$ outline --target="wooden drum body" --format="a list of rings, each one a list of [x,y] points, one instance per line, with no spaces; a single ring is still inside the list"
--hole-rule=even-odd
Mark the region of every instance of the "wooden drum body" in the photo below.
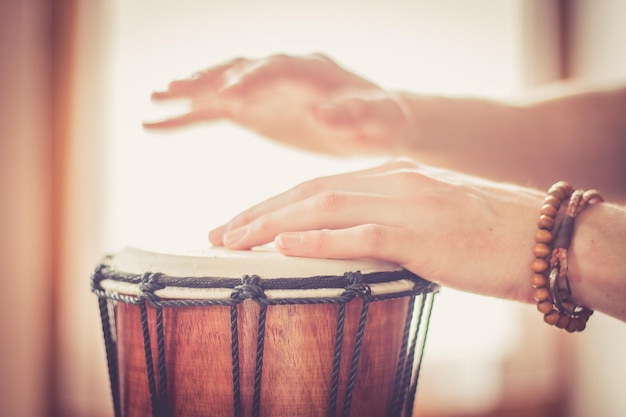
[[[128,248],[107,258],[92,276],[92,289],[99,297],[115,417],[160,416],[255,416],[352,416],[367,417],[411,415],[429,316],[437,286],[391,264],[369,261],[343,261],[288,258],[267,249],[241,252],[211,249],[201,253],[180,255],[163,254]]]

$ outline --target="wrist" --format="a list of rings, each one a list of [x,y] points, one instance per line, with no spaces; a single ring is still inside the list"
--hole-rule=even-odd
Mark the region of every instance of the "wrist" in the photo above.
[[[592,205],[582,212],[577,220],[569,253],[569,269],[570,283],[574,300],[579,304],[605,313],[622,320],[626,320],[626,261],[624,257],[624,248],[626,244],[626,212],[625,208],[606,203]]]

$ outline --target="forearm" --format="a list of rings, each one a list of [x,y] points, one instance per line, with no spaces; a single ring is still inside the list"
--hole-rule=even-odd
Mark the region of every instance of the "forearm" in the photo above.
[[[600,311],[617,318],[626,321],[626,238],[626,207],[603,203],[590,205],[577,217],[575,229],[568,256],[569,264],[569,278],[574,300],[579,304],[595,310]]]
[[[401,97],[411,119],[413,133],[406,138],[406,152],[423,162],[494,179],[542,188],[546,188],[557,179],[564,179],[581,188],[600,188],[610,201],[626,201],[626,191],[622,181],[626,174],[626,89],[610,90],[576,94],[520,105],[479,99],[430,97],[401,93]]]

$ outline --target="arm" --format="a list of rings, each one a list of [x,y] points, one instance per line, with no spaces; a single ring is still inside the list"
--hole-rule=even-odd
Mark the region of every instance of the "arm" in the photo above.
[[[453,172],[415,164],[410,161],[396,161],[381,167],[309,181],[243,212],[227,224],[212,231],[209,236],[212,243],[234,249],[246,249],[274,241],[279,251],[290,256],[329,258],[352,258],[369,257],[397,263],[425,278],[463,291],[533,303],[530,266],[538,215],[545,193],[537,190],[484,180]],[[569,275],[574,299],[577,303],[626,321],[626,208],[616,205],[597,203],[587,208],[577,219],[569,259]]]
[[[389,91],[345,69],[327,57],[316,54],[302,57],[278,55],[256,60],[239,58],[200,72],[189,78],[172,82],[165,91],[153,93],[154,101],[185,98],[191,102],[192,109],[189,113],[154,122],[145,123],[146,128],[160,130],[175,128],[197,123],[227,119],[268,138],[293,146],[319,152],[341,155],[367,154],[384,155],[408,155],[423,162],[494,179],[543,188],[558,179],[565,179],[580,187],[600,189],[609,201],[626,201],[626,188],[622,185],[626,174],[626,87],[588,91],[569,85],[561,85],[561,91],[556,96],[519,104],[467,98],[436,97]]]
[[[407,140],[407,152],[427,163],[445,167],[495,179],[546,188],[557,179],[563,178],[582,188],[600,188],[608,200],[626,202],[626,188],[622,180],[626,177],[626,87],[585,91],[571,85],[563,87],[561,93],[548,99],[544,98],[518,105],[475,99],[426,97],[409,94],[400,94],[405,105],[411,110],[414,135]]]

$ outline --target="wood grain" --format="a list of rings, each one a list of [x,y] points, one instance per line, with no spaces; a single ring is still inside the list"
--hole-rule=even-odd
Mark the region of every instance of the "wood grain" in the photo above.
[[[279,305],[267,307],[260,412],[261,417],[328,416],[332,368],[338,306],[331,304],[310,305]],[[234,416],[234,411],[230,319],[230,307],[213,306],[209,307],[171,308],[163,310],[165,336],[168,401],[175,417]],[[387,415],[390,406],[408,299],[370,302],[350,416],[371,417]],[[121,394],[124,417],[151,416],[150,399],[139,311],[139,306],[119,303],[117,307],[117,323]],[[238,321],[242,417],[252,416],[259,308],[257,303],[247,300],[238,306]],[[362,302],[356,298],[346,306],[345,328],[336,415],[342,415],[350,366]],[[157,347],[154,308],[148,307],[153,363],[157,364]]]

